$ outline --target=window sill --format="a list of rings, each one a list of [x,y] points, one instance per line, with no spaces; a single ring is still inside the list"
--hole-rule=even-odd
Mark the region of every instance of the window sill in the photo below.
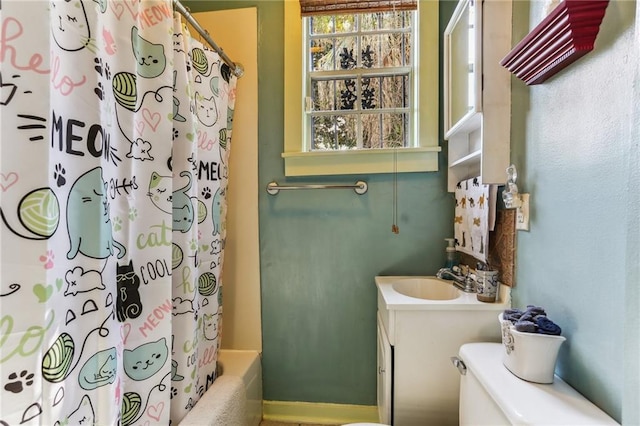
[[[285,176],[305,176],[392,173],[396,167],[398,173],[415,172],[427,172],[438,171],[438,153],[442,149],[438,147],[404,148],[398,150],[388,149],[311,152],[286,152],[282,154],[285,165]],[[394,167],[394,152],[397,153],[397,166]]]

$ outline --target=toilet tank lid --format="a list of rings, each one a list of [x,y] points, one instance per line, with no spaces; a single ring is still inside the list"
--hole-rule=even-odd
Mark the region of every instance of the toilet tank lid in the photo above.
[[[616,425],[619,424],[556,375],[553,384],[536,384],[520,379],[511,373],[502,363],[504,350],[502,344],[496,343],[471,343],[462,345],[459,351],[459,356],[464,362],[469,372],[473,373],[478,380],[500,408],[513,425]]]

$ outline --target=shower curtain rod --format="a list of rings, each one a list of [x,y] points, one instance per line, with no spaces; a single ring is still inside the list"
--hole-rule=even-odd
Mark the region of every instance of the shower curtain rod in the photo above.
[[[173,0],[174,7],[178,12],[186,18],[186,19],[193,27],[220,56],[225,63],[230,66],[231,70],[236,77],[240,78],[244,73],[244,67],[239,63],[233,62],[213,40],[210,36],[207,30],[203,29],[197,21],[191,14],[184,5],[181,4],[179,0]]]

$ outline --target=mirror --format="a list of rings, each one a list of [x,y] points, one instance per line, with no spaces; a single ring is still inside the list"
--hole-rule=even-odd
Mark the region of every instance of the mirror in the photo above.
[[[447,136],[465,125],[480,111],[481,75],[481,53],[480,49],[481,41],[477,34],[481,34],[481,1],[469,0],[460,0],[444,33],[444,54],[445,98],[445,135]]]

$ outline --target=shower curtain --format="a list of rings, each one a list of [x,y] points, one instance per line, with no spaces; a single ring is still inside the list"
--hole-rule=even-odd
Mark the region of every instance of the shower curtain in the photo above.
[[[225,236],[227,170],[235,95],[236,79],[217,54],[192,37],[168,0],[100,0],[24,1],[2,0],[0,44],[0,202],[2,221],[0,225],[0,425],[36,424],[59,425],[100,424],[176,424],[194,405],[216,378],[216,362],[220,339],[222,308],[221,274]]]

